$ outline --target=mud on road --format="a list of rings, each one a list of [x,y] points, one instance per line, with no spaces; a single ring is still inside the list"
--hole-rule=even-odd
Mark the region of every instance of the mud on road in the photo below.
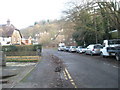
[[[58,75],[60,77],[55,80],[57,80],[55,84],[54,85],[54,86],[52,86],[50,87],[55,88],[53,87],[56,86],[55,89],[56,87],[59,88],[75,88],[74,83],[73,85],[67,75],[67,72],[65,75],[65,71],[66,67],[64,63],[61,59],[54,55],[50,55],[51,60],[50,58],[51,62],[51,63],[54,67],[54,73],[55,71]],[[67,79],[66,80],[66,78],[67,78]]]

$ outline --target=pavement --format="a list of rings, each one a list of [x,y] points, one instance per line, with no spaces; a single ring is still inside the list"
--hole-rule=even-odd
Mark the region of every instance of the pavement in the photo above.
[[[2,86],[2,88],[11,88],[16,84],[22,80],[27,74],[33,70],[37,63],[14,63],[8,62],[7,61],[6,66],[2,67],[0,67],[1,72],[0,73],[0,83]]]

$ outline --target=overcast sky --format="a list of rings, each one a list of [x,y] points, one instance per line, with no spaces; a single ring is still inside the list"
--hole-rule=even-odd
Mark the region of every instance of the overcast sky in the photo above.
[[[19,29],[24,28],[28,26],[33,25],[35,21],[45,20],[50,19],[58,19],[60,18],[62,14],[62,10],[64,10],[65,2],[69,1],[71,0],[0,0],[0,24],[6,24],[7,19],[11,19],[10,20],[13,25]]]

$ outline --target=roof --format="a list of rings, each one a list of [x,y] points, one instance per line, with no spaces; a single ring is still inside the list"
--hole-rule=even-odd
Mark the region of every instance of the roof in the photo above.
[[[25,39],[33,38],[31,36],[23,36],[24,40]]]
[[[20,30],[16,29],[14,29],[18,31],[22,39],[22,34],[21,34]]]
[[[15,28],[12,24],[10,25],[5,24],[0,26],[2,29],[2,37],[11,37],[14,31],[15,30],[19,31],[21,38],[22,36],[19,30]]]

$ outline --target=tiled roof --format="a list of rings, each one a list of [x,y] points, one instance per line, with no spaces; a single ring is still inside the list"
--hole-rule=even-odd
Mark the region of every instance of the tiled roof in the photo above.
[[[14,31],[14,30],[18,30],[19,32],[19,30],[15,28],[12,24],[8,26],[7,24],[6,25],[2,25],[1,27],[2,29],[2,37],[11,37]]]

